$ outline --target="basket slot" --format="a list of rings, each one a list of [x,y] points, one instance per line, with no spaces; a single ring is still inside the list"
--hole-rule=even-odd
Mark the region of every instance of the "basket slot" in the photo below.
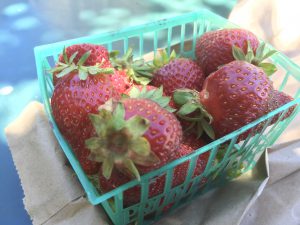
[[[171,48],[172,36],[172,28],[169,27],[167,33],[167,52],[169,56],[171,52]]]
[[[195,29],[196,29],[194,25],[196,24],[194,23],[189,23],[185,24],[185,30],[183,44],[184,42],[184,47],[183,51],[186,52],[193,52],[195,44],[194,35]],[[187,40],[191,40],[191,42],[186,42]]]
[[[285,115],[288,111],[288,109],[284,110],[284,112],[282,113],[277,121],[269,131],[266,135],[265,133],[266,138],[269,140],[271,146],[274,143],[279,136],[289,124],[294,118],[296,115],[300,110],[299,104],[295,109],[292,115],[288,116],[290,117],[282,121],[281,120]]]
[[[138,212],[138,216],[137,220],[138,224],[142,224],[144,220],[144,209],[147,203],[149,192],[149,180],[147,179],[142,179],[141,184],[141,196],[140,200],[141,204],[140,204]]]
[[[144,42],[143,35],[144,34],[140,33],[139,38],[139,45],[140,47],[139,52],[139,56],[142,56],[144,53]]]
[[[288,79],[290,75],[290,74],[288,71],[285,75],[283,80],[278,90],[281,91],[283,90],[287,83]]]
[[[124,217],[122,211],[123,213],[123,192],[120,192],[113,197],[114,201],[115,209],[115,215],[113,217],[119,221],[114,222],[117,224],[124,224]]]
[[[115,41],[111,43],[112,47],[112,50],[118,50],[119,52],[119,56],[120,56],[124,55],[125,51],[124,49],[125,45],[124,40],[119,40]],[[128,44],[127,45],[128,47]]]
[[[112,199],[109,199],[101,203],[102,206],[107,213],[111,220],[116,224],[117,224],[116,218],[115,215],[116,215],[115,210],[114,201],[113,203]]]
[[[128,50],[128,38],[124,38],[123,43],[124,41],[123,45],[123,49],[124,53]]]
[[[156,55],[158,46],[158,31],[156,31],[154,32],[153,41],[153,50],[155,55]]]
[[[197,26],[198,28],[197,24],[198,26],[197,22],[194,22],[193,24],[193,28],[192,43],[192,49],[190,49],[194,52],[196,47],[197,35]],[[195,57],[195,54],[193,54],[193,57]]]
[[[142,55],[142,51],[139,49],[141,49],[140,42],[141,44],[140,39],[140,37],[138,36],[133,36],[129,38],[128,37],[128,41],[127,48],[129,48],[133,49],[133,56],[136,57],[141,57]],[[124,44],[124,48],[126,47]]]
[[[110,41],[107,45],[107,49],[110,53],[113,49],[112,48],[112,43]]]
[[[212,172],[214,168],[212,168],[213,163],[215,159],[218,149],[220,145],[216,145],[218,146],[213,147],[213,149],[211,149],[209,159],[207,163],[206,167],[203,174],[205,175],[203,176],[208,176]]]
[[[184,49],[185,35],[185,25],[183,25],[185,24],[181,25],[181,31],[180,35],[181,33],[180,38],[180,54],[183,54],[184,53]]]
[[[259,134],[257,134],[252,138],[250,143],[248,143],[250,144],[244,147],[246,151],[251,152],[253,148],[255,148],[258,143],[260,142],[261,138],[262,137],[264,136],[260,134],[263,134],[265,132],[266,128],[270,125],[272,118],[272,117],[268,119],[263,123],[265,123],[262,129]]]

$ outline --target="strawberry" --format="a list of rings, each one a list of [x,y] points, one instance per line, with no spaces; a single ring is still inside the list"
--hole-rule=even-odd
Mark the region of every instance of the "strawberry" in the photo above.
[[[101,73],[113,73],[115,69],[109,68],[101,68],[96,66],[90,67],[82,67],[82,66],[89,56],[89,52],[83,55],[79,60],[78,65],[73,64],[72,69],[63,68],[60,72],[58,68],[54,68],[62,77],[55,87],[51,101],[51,105],[54,118],[60,131],[72,148],[84,170],[88,174],[92,174],[97,173],[100,164],[89,160],[88,157],[90,152],[85,146],[85,140],[94,135],[94,129],[88,115],[90,113],[96,113],[99,106],[103,104],[110,98],[119,98],[119,95],[113,88],[110,75]]]
[[[273,90],[273,85],[262,69],[244,61],[234,61],[225,65],[215,72],[210,75],[205,81],[203,90],[200,93],[200,101],[205,108],[211,115],[213,118],[212,126],[213,126],[217,137],[221,137],[255,120],[268,112],[268,102]]]
[[[294,100],[292,97],[287,94],[286,93],[275,90],[274,91],[268,105],[268,112],[270,112]],[[292,114],[295,109],[296,105],[292,105],[294,106],[290,107],[283,117],[280,119],[283,120],[287,118]],[[278,120],[281,114],[282,113],[278,113],[272,118],[271,123],[272,124],[276,123]]]
[[[62,54],[60,54],[58,62],[56,66],[56,67],[60,68],[59,71],[61,71],[65,68],[70,66],[73,62],[76,66],[77,65],[82,57],[85,53],[90,52],[90,55],[82,65],[83,66],[92,66],[101,65],[102,68],[106,68],[111,67],[111,64],[109,60],[109,53],[105,47],[100,45],[89,44],[85,43],[87,44],[77,44],[69,46],[65,48],[64,49]],[[53,75],[53,82],[54,86],[57,84],[60,78],[55,75],[59,74],[56,71]]]
[[[104,192],[108,192],[130,181],[132,179],[118,170],[114,169],[109,179],[106,179],[103,175],[101,169],[99,172],[99,182],[100,190]],[[195,140],[195,137],[191,136],[186,136],[181,144],[179,149],[175,153],[175,158],[173,159],[178,159],[190,154],[195,150],[205,145],[205,142],[200,139]],[[189,161],[183,163],[176,166],[173,173],[172,187],[182,184],[185,180],[189,166]],[[134,187],[129,189],[124,192],[124,197],[123,202],[125,206],[129,206],[137,203],[140,201],[141,189],[139,185],[134,186]],[[163,192],[165,185],[166,179],[165,175],[153,178],[149,184],[149,198],[153,197]],[[193,177],[201,174],[204,170],[209,156],[209,152],[205,152],[199,156],[193,175]]]
[[[185,58],[175,58],[175,52],[171,53],[169,58],[165,50],[161,52],[161,57],[156,56],[153,61],[153,64],[155,68],[153,72],[154,76],[151,84],[158,87],[162,85],[166,94],[167,95],[171,95],[176,89],[181,88],[186,88],[198,90],[200,91],[203,85],[205,77],[203,73],[201,68],[191,59]]]
[[[180,110],[184,111],[183,115],[193,112],[199,109],[197,118],[190,118],[197,121],[199,117],[201,127],[205,130],[209,127],[207,122],[210,122],[215,134],[217,138],[221,137],[257,119],[268,112],[269,105],[269,100],[273,93],[273,85],[262,69],[244,61],[233,61],[225,65],[215,72],[208,76],[204,83],[203,90],[199,93],[193,91],[183,90],[183,95],[177,92],[174,92],[179,95],[182,102],[178,101],[178,96],[174,95],[175,99],[178,103],[184,103]],[[203,115],[208,115],[209,120],[203,124]],[[240,136],[239,140],[245,139],[249,132]],[[259,131],[260,127],[257,127],[255,131]]]
[[[194,135],[183,135],[183,140],[180,146],[180,149],[176,152],[175,157],[177,159],[184,157],[186,155],[190,154],[201,147],[207,144],[206,143],[203,139],[198,138]],[[174,177],[172,184],[172,186],[176,186],[183,183],[187,175],[189,164],[188,162],[185,162],[175,167],[173,178]],[[204,170],[208,161],[209,156],[209,152],[206,152],[199,155],[195,169],[193,175],[193,177],[200,175]]]
[[[156,103],[148,99],[140,98],[126,98],[119,102],[106,103],[104,107],[100,110],[98,114],[91,114],[90,118],[97,132],[97,136],[91,138],[86,141],[86,146],[92,151],[91,159],[102,162],[103,175],[107,178],[109,178],[113,168],[115,166],[124,173],[139,179],[140,175],[158,168],[164,165],[172,159],[182,139],[182,132],[180,124],[174,115],[161,107]]]
[[[224,29],[220,30],[212,31],[205,33],[197,40],[195,53],[196,55],[196,60],[203,70],[205,75],[207,76],[211,73],[217,70],[219,66],[223,65],[235,60],[232,51],[233,46],[239,47],[246,55],[247,51],[247,42],[249,41],[254,53],[259,45],[257,37],[251,32],[243,29],[236,28],[234,29]]]

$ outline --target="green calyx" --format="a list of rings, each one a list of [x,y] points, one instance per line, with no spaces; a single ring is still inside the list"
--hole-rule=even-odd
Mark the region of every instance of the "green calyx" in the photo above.
[[[247,61],[248,62],[252,64],[262,68],[267,75],[270,76],[277,71],[277,69],[275,65],[271,63],[264,63],[263,61],[278,52],[275,50],[266,50],[266,47],[265,43],[261,43],[256,50],[256,54],[254,52],[249,41],[247,41],[247,52],[245,55],[242,49],[236,46],[233,46],[232,51],[233,57],[237,60]]]
[[[114,166],[122,172],[132,177],[134,177],[140,180],[140,175],[136,165],[146,166],[150,166],[159,162],[159,158],[152,152],[148,140],[143,135],[148,129],[150,125],[148,120],[140,116],[134,116],[127,120],[124,119],[125,113],[124,105],[118,101],[113,112],[106,109],[111,104],[107,104],[104,108],[100,109],[98,114],[90,114],[89,117],[96,132],[97,136],[87,139],[85,143],[87,148],[91,151],[90,159],[102,163],[102,171],[105,178],[109,180]]]
[[[174,112],[177,110],[169,106],[169,103],[171,98],[167,96],[163,96],[163,86],[151,90],[147,90],[146,86],[143,86],[142,90],[134,86],[133,86],[129,93],[129,96],[124,96],[126,99],[126,97],[135,98],[140,98],[149,99],[157,103],[158,104],[163,108],[170,112]]]
[[[150,64],[145,62],[144,59],[133,60],[133,49],[129,48],[125,54],[120,58],[118,58],[119,53],[118,51],[114,51],[110,52],[110,62],[111,60],[113,66],[117,69],[127,70],[127,74],[129,78],[136,82],[137,84],[146,85],[150,83],[153,77],[153,68]]]
[[[153,65],[155,69],[158,69],[164,66],[165,65],[169,64],[168,63],[176,58],[177,58],[176,52],[173,49],[170,55],[169,56],[165,49],[162,50],[158,50],[158,53],[160,54],[156,54],[153,60]]]
[[[174,93],[173,97],[176,104],[181,106],[179,110],[175,113],[178,117],[186,121],[190,122],[190,126],[183,132],[191,132],[189,131],[195,132],[198,138],[200,138],[204,131],[211,139],[215,139],[215,134],[213,129],[211,125],[210,125],[213,119],[212,117],[205,109],[199,101],[199,94],[196,90],[184,89],[177,89]]]
[[[100,67],[102,66],[104,62],[97,64],[93,66],[83,66],[83,65],[91,54],[91,50],[82,55],[77,64],[73,62],[78,53],[79,52],[75,52],[69,59],[67,56],[65,47],[64,46],[63,52],[63,56],[64,62],[58,62],[56,67],[48,71],[51,73],[57,73],[56,77],[60,78],[74,71],[78,71],[79,78],[82,80],[86,80],[88,76],[88,75],[107,74],[111,74],[115,71],[114,70],[113,68],[104,68]]]

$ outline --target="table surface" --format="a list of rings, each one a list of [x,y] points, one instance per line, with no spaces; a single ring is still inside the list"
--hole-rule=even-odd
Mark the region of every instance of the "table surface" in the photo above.
[[[31,220],[24,208],[22,200],[24,196],[16,170],[4,136],[3,130],[9,122],[15,119],[28,102],[32,100],[40,100],[38,83],[36,78],[35,61],[33,53],[34,46],[104,32],[111,31],[126,26],[140,24],[154,20],[170,17],[174,15],[203,8],[207,8],[225,17],[226,18],[237,0],[188,0],[183,3],[179,0],[173,0],[171,4],[155,0],[145,2],[128,0],[114,1],[105,0],[101,1],[92,0],[87,2],[83,0],[55,0],[49,1],[33,0],[29,1],[13,0],[1,0],[0,5],[0,62],[2,70],[0,76],[0,189],[0,224],[31,224]]]

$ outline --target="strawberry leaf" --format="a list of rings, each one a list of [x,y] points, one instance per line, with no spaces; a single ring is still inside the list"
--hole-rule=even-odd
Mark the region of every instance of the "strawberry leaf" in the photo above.
[[[193,99],[194,99],[194,95],[191,90],[185,89],[179,89],[175,91],[173,95],[173,98],[176,104],[180,105],[184,105],[185,104]]]
[[[69,64],[69,61],[66,53],[66,49],[64,45],[63,52],[63,58],[65,63],[68,64]]]
[[[124,165],[125,167],[132,176],[133,174],[135,178],[136,176],[136,179],[140,181],[140,176],[139,172],[136,167],[132,160],[128,159],[127,159],[125,160],[124,161]]]
[[[87,145],[90,150],[95,150],[101,148],[103,140],[104,139],[102,139],[98,137],[93,137],[88,139],[85,141],[86,147]]]
[[[256,50],[256,56],[255,54],[256,58],[261,59],[263,55],[265,47],[265,43],[261,43]]]
[[[139,155],[144,156],[148,156],[150,154],[151,148],[151,147],[147,139],[143,137],[139,137],[137,138],[132,140],[129,145],[129,148],[133,151]]]
[[[240,60],[245,61],[246,56],[245,55],[242,49],[234,45],[232,49],[232,52],[233,56],[236,60]]]
[[[139,89],[134,86],[133,86],[130,91],[129,94],[130,97],[132,98],[136,98],[140,96],[140,92]]]
[[[77,51],[73,54],[72,55],[69,60],[68,64],[74,63],[73,62],[78,53],[78,51]]]
[[[262,62],[264,60],[268,58],[274,54],[278,52],[275,50],[271,50],[269,51],[262,57],[260,61]]]
[[[83,70],[79,70],[78,77],[79,75],[80,80],[86,80],[88,76],[88,72]]]
[[[215,134],[213,129],[211,125],[204,119],[202,119],[201,122],[202,127],[205,132],[210,138],[214,140],[215,138]]]
[[[183,105],[182,106],[178,111],[177,114],[182,115],[187,115],[195,111],[198,107],[196,104],[191,103],[187,103]]]
[[[111,175],[113,167],[114,167],[114,163],[112,159],[109,157],[108,157],[103,161],[102,166],[102,170],[103,176],[107,179],[109,179]]]
[[[118,50],[114,50],[110,52],[109,53],[109,57],[112,58],[116,58],[119,54],[120,52]]]
[[[156,164],[160,162],[160,159],[156,156],[154,152],[150,151],[148,155],[146,156],[147,157],[136,154],[132,154],[131,158],[134,163],[139,165],[146,166],[154,166],[152,165]]]
[[[91,54],[91,50],[89,51],[88,51],[84,54],[82,56],[79,60],[77,64],[78,66],[82,66],[86,61]]]
[[[266,75],[270,76],[276,72],[277,70],[277,68],[274,64],[270,63],[261,63],[257,66],[261,67],[266,74]]]
[[[126,125],[125,125],[129,130],[130,131],[132,136],[134,139],[140,137],[138,136],[142,136],[148,129],[150,125],[150,123],[147,119],[137,115],[135,115],[126,121]]]
[[[64,76],[68,74],[76,69],[76,66],[73,64],[70,65],[72,66],[67,67],[60,72],[61,73],[56,74],[56,77],[59,78]]]

